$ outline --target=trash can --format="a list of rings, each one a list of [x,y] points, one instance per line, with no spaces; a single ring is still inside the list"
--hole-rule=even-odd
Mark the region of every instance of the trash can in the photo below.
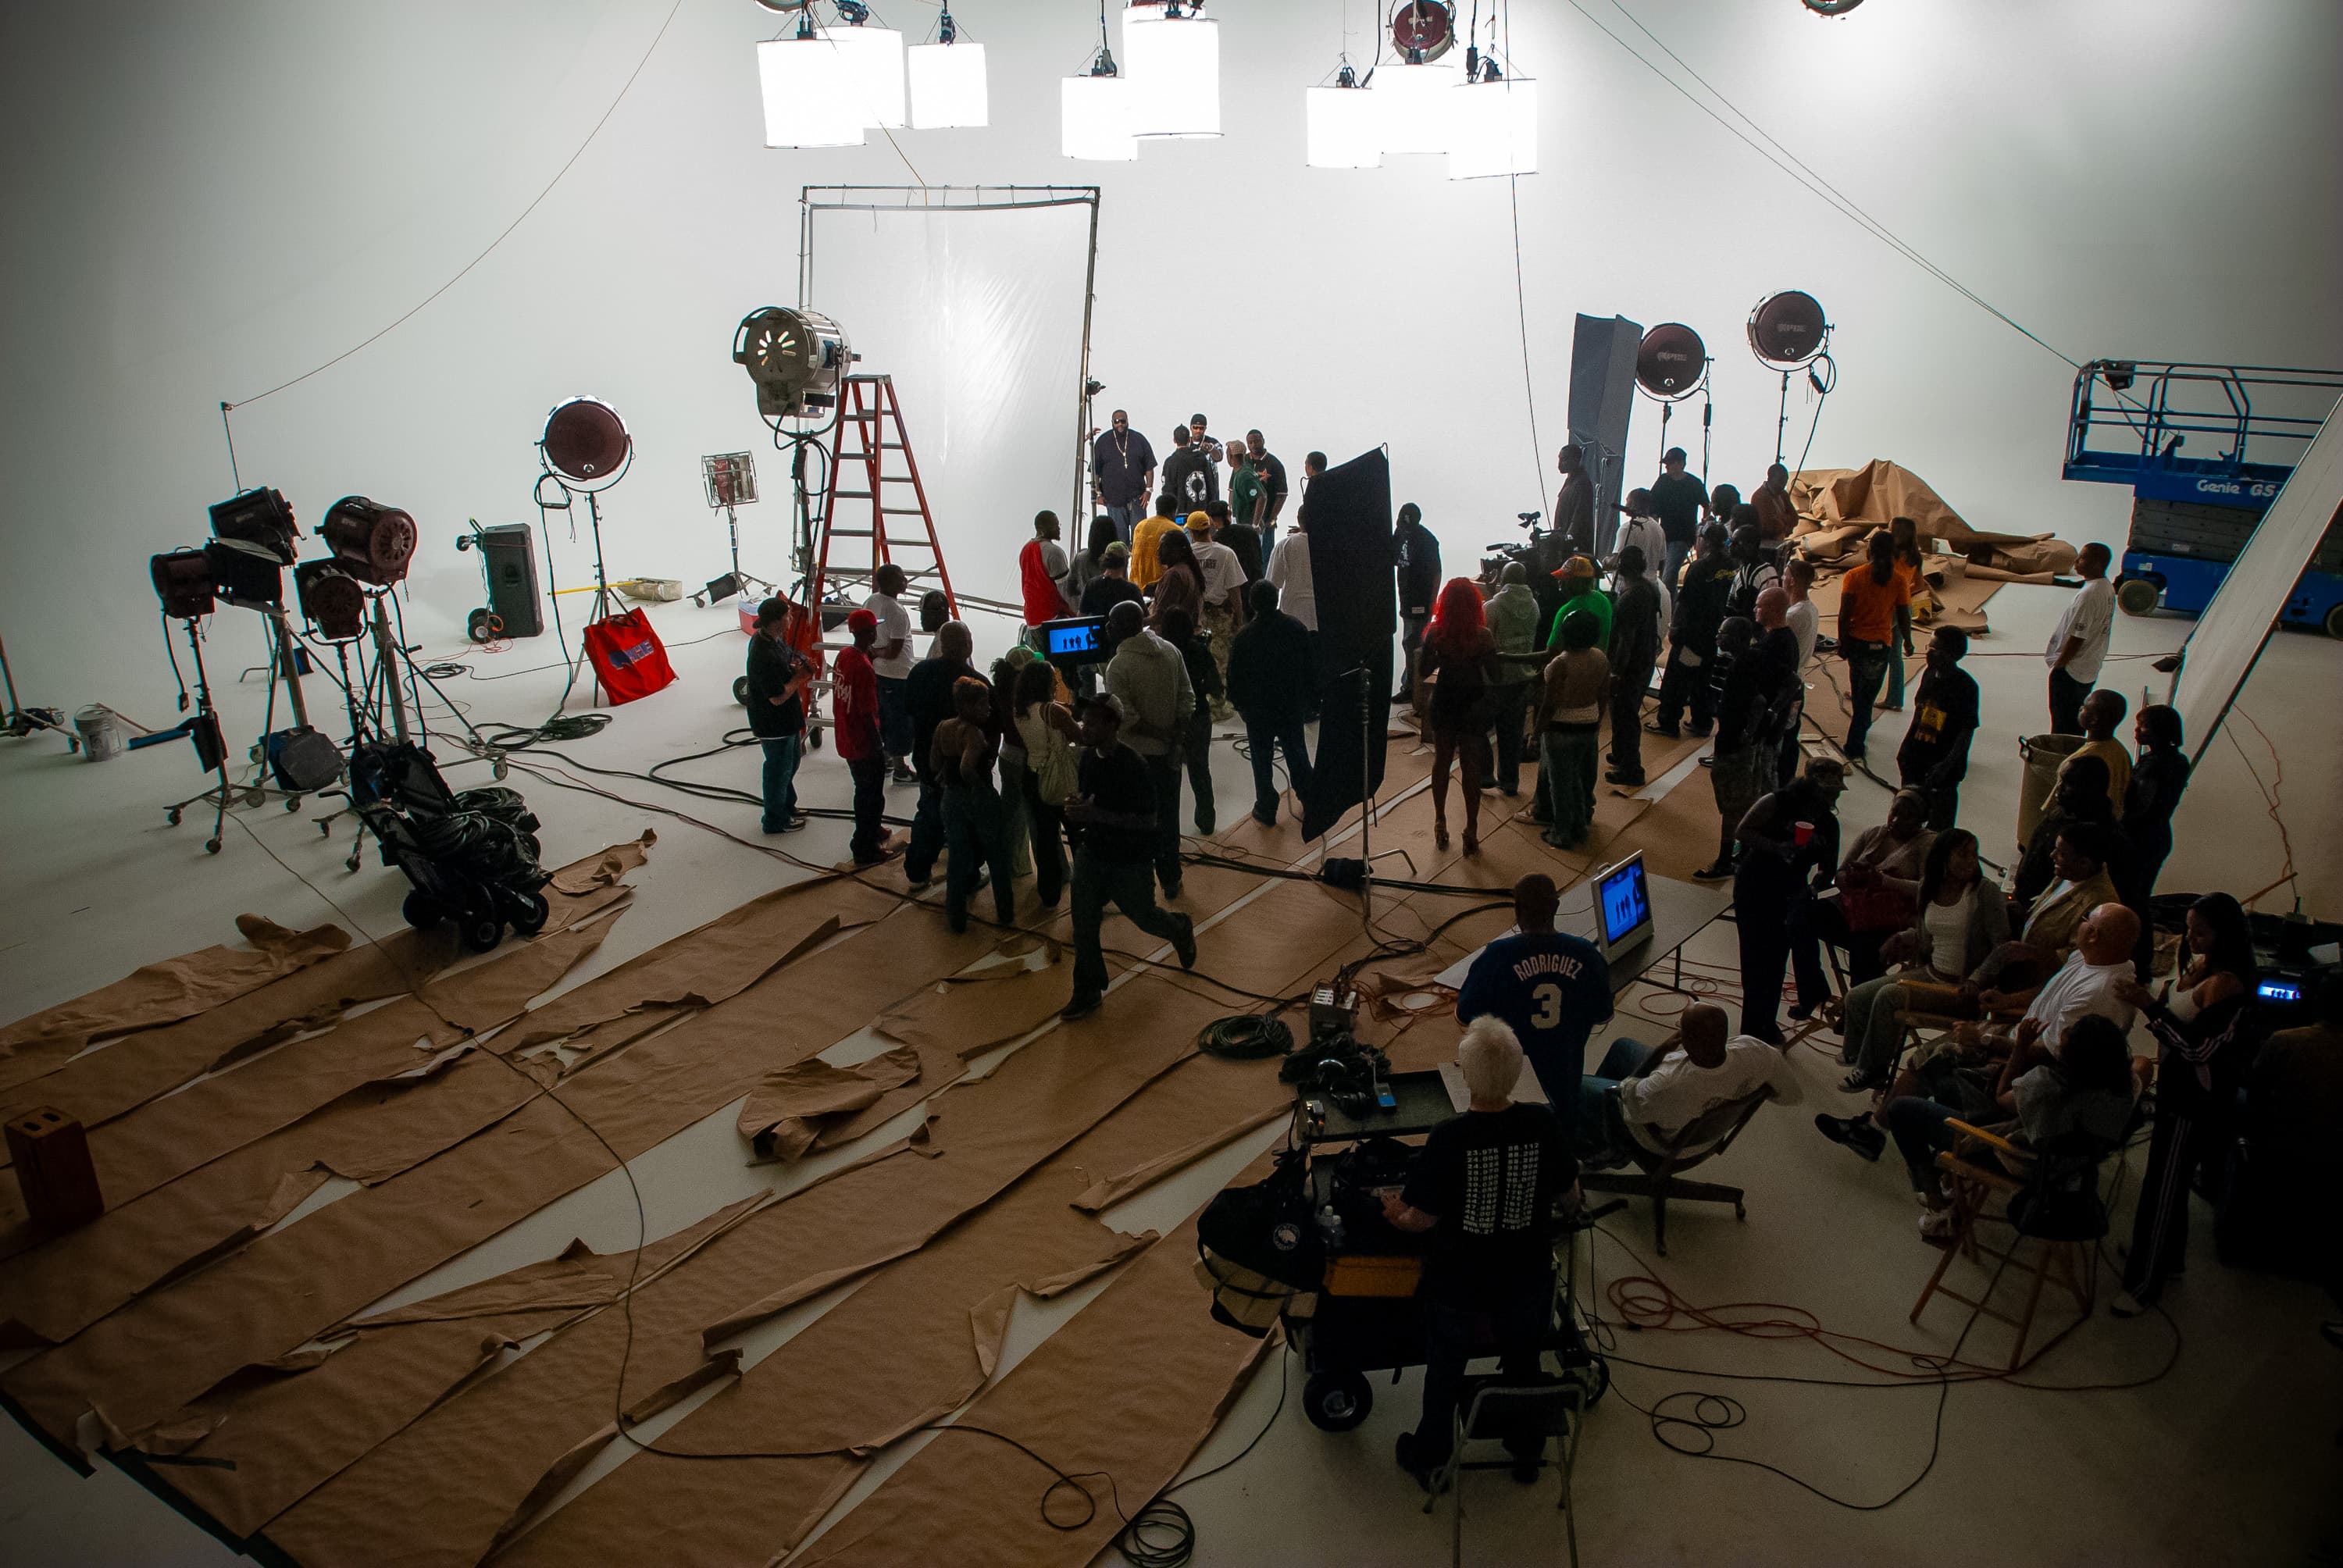
[[[2029,842],[2053,791],[2059,767],[2085,742],[2082,735],[2042,734],[2021,738],[2017,745],[2024,763],[2017,820],[2017,843],[2021,850]]]
[[[122,738],[116,716],[112,709],[103,705],[92,705],[76,711],[73,724],[82,739],[84,753],[89,761],[103,761],[116,755],[122,750]]]

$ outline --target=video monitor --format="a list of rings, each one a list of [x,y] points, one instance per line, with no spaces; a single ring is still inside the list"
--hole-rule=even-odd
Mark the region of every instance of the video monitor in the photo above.
[[[1640,850],[1598,876],[1596,889],[1596,910],[1600,940],[1607,955],[1615,954],[1651,938],[1654,930],[1650,890]]]
[[[1086,617],[1049,621],[1030,628],[1029,635],[1038,652],[1053,664],[1071,667],[1098,662],[1109,658],[1104,618]]]

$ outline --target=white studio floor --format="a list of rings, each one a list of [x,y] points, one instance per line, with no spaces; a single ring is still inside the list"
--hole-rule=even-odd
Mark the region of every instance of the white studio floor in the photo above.
[[[1614,1353],[1670,1370],[1616,1364],[1615,1390],[1588,1422],[1578,1473],[1579,1541],[1587,1563],[1941,1562],[2281,1563],[2343,1562],[2343,1362],[2316,1334],[2333,1307],[2310,1285],[2221,1269],[2199,1223],[2189,1272],[2167,1296],[2171,1319],[2093,1320],[2016,1386],[1854,1388],[1785,1380],[1877,1379],[1800,1338],[1774,1342],[1713,1332],[1619,1332]],[[9,897],[0,906],[0,981],[11,1017],[75,996],[142,963],[228,937],[234,913],[396,930],[404,882],[368,854],[356,876],[342,869],[350,840],[272,806],[237,814],[217,858],[202,852],[208,818],[166,828],[160,808],[202,784],[180,744],[92,767],[42,737],[0,746]],[[1834,1060],[1805,1049],[1793,1056],[1809,1104],[1764,1112],[1714,1176],[1747,1187],[1747,1222],[1704,1206],[1678,1210],[1667,1261],[1652,1256],[1646,1209],[1614,1215],[1581,1278],[1583,1303],[1611,1317],[1604,1289],[1617,1276],[1652,1273],[1691,1304],[1774,1303],[1888,1346],[1876,1364],[1949,1349],[1960,1314],[1936,1306],[1917,1327],[1905,1318],[1933,1262],[1892,1161],[1871,1167],[1815,1136],[1812,1111],[1846,1108]],[[1192,1467],[1219,1463],[1262,1432],[1286,1384],[1286,1405],[1243,1462],[1182,1493],[1205,1563],[1438,1562],[1448,1549],[1446,1506],[1430,1519],[1390,1459],[1392,1438],[1414,1419],[1416,1374],[1383,1387],[1364,1426],[1340,1437],[1316,1432],[1298,1411],[1300,1371],[1267,1362]],[[548,865],[658,828],[633,911],[567,982],[573,985],[799,874],[785,863],[668,817],[514,777],[541,818]],[[109,1466],[79,1479],[11,1423],[0,1423],[0,1557],[12,1563],[194,1563],[230,1560],[226,1550]],[[2343,647],[2291,633],[2276,638],[2243,699],[2284,754],[2286,811],[2309,908],[2331,919],[2343,905],[2331,802],[2342,797]],[[598,766],[633,769],[710,745],[739,718],[728,692],[742,650],[732,608],[655,609],[683,681],[562,752]],[[2041,729],[2039,648],[2062,594],[2014,586],[1988,607],[1996,629],[1973,658],[1987,715],[1962,809],[1992,854],[2011,834],[2018,766],[2011,736]],[[2184,807],[2165,888],[2250,890],[2278,875],[2278,834],[2256,784],[2225,740]],[[792,1168],[742,1166],[729,1106],[634,1163],[658,1236],[765,1184],[798,1185],[856,1152],[846,1149]],[[624,1180],[613,1172],[397,1293],[409,1300],[552,1254],[575,1235],[602,1251],[633,1245],[636,1214]],[[1464,1550],[1476,1563],[1564,1561],[1553,1497],[1476,1475]],[[1728,1394],[1746,1408],[1746,1423],[1715,1435],[1716,1454],[1778,1465],[1814,1491],[1758,1469],[1670,1456],[1634,1409],[1687,1390]],[[1121,1230],[1172,1229],[1280,1134],[1272,1127],[1100,1216]],[[477,722],[535,720],[560,690],[560,669],[447,684]],[[1047,1303],[1019,1302],[1001,1372],[1091,1300],[1103,1281]],[[633,779],[598,782],[757,840],[754,808],[688,799]],[[2178,644],[2187,622],[2117,618],[2117,653],[2157,655]],[[809,805],[845,805],[844,769],[828,750],[813,753],[799,783]],[[817,863],[843,856],[847,825],[825,820],[777,843]],[[1222,821],[1246,809],[1250,776],[1232,750],[1215,749]],[[748,1358],[767,1354],[836,1300],[825,1295],[759,1329]],[[256,626],[224,611],[214,673],[225,689]],[[682,771],[754,789],[756,754],[744,750]],[[549,658],[544,640],[468,660],[483,675]],[[258,728],[257,680],[225,695],[230,732]],[[1885,795],[1862,784],[1845,800],[1849,829],[1880,819]],[[1689,956],[1730,966],[1733,933],[1718,925],[1698,938]],[[877,1462],[831,1517],[858,1503],[915,1444]],[[2147,664],[2112,664],[2107,680],[2137,699]],[[1934,1469],[1893,1507],[1863,1513],[1826,1503],[1880,1503],[1930,1464]],[[255,837],[333,897],[330,910],[253,841]],[[2054,1391],[2140,1381],[2175,1356],[2170,1372],[2147,1386],[2105,1392]],[[999,652],[1006,628],[978,622],[980,662]],[[1886,714],[1874,755],[1889,755],[1901,719]],[[1986,1324],[1966,1348],[1987,1355],[1999,1328]],[[829,1054],[849,1060],[877,1047],[868,1035]],[[2243,740],[2267,780],[2273,771],[2249,730]],[[284,1223],[341,1195],[333,1182]]]

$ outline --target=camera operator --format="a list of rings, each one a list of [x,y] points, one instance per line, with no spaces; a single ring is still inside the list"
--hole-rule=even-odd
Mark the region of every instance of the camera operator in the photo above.
[[[1523,1068],[1523,1051],[1513,1030],[1495,1016],[1483,1016],[1466,1025],[1456,1057],[1471,1097],[1465,1113],[1432,1130],[1402,1191],[1383,1195],[1384,1217],[1400,1231],[1432,1233],[1419,1294],[1426,1312],[1427,1356],[1422,1414],[1415,1431],[1397,1438],[1396,1461],[1423,1485],[1449,1456],[1464,1364],[1473,1354],[1477,1319],[1493,1319],[1504,1377],[1513,1381],[1534,1376],[1554,1303],[1553,1221],[1558,1201],[1575,1194],[1577,1170],[1560,1124],[1547,1106],[1510,1098]],[[1543,1437],[1508,1438],[1517,1482],[1534,1482]]]

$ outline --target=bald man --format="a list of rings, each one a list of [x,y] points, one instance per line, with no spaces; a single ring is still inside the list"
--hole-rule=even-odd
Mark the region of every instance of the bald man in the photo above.
[[[1781,1104],[1797,1104],[1803,1092],[1781,1050],[1749,1034],[1732,1036],[1726,1012],[1715,1004],[1695,1003],[1683,1010],[1679,1035],[1654,1048],[1624,1036],[1614,1038],[1598,1071],[1580,1081],[1578,1119],[1582,1131],[1581,1163],[1589,1166],[1624,1164],[1634,1146],[1663,1153],[1685,1126],[1715,1107],[1767,1089]]]
[[[1591,940],[1556,930],[1559,893],[1551,877],[1531,872],[1514,885],[1515,932],[1494,940],[1473,959],[1458,995],[1456,1016],[1463,1024],[1493,1015],[1510,1026],[1567,1135],[1571,1134],[1587,1037],[1614,1016],[1608,962]]]

